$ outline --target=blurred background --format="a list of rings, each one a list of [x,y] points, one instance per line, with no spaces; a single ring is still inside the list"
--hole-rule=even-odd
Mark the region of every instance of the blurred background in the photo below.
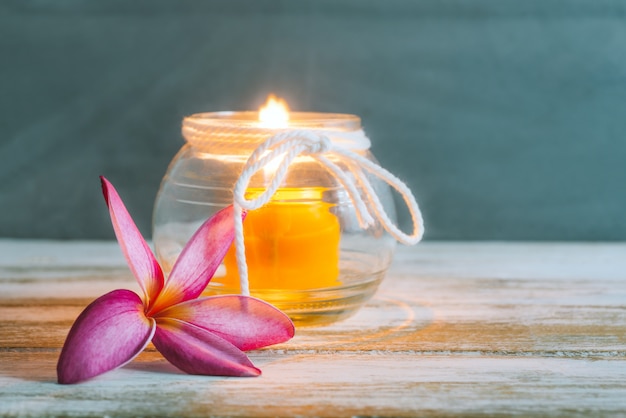
[[[353,113],[361,116],[379,162],[411,186],[424,212],[428,240],[626,240],[626,2],[605,0],[341,0],[219,0],[52,1],[0,0],[0,237],[114,239],[97,177],[102,173],[115,184],[143,233],[150,237],[153,201],[168,163],[183,144],[180,127],[183,116],[205,111],[258,109],[270,91],[285,98],[293,110]]]

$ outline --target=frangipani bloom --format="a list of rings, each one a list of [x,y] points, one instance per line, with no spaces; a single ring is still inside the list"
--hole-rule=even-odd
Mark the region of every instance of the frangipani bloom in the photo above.
[[[218,296],[198,298],[219,266],[233,239],[233,215],[232,206],[220,211],[202,225],[184,248],[167,279],[149,247],[141,235],[113,186],[105,178],[101,177],[104,194],[118,241],[131,269],[141,288],[143,297],[129,290],[115,290],[96,299],[79,316],[69,332],[57,365],[58,382],[65,384],[80,382],[124,365],[137,356],[151,341],[167,360],[180,369],[191,374],[238,376],[256,376],[261,373],[242,352],[289,340],[294,334],[294,326],[286,315],[274,307],[258,299],[237,295]]]

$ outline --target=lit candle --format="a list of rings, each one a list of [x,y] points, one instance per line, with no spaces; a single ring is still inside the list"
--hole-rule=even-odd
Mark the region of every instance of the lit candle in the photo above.
[[[323,200],[324,187],[304,187],[302,188],[279,188],[268,203],[259,209],[249,211],[244,224],[244,237],[249,283],[252,291],[268,289],[281,290],[306,290],[339,286],[339,255],[340,225],[338,219],[331,211],[333,205]],[[270,95],[267,103],[259,112],[259,125],[264,128],[283,129],[289,126],[289,114],[286,103]],[[226,275],[218,280],[228,287],[237,288],[239,280],[234,246],[225,257]],[[266,175],[272,175],[280,162],[280,157],[271,161],[264,169]],[[261,194],[265,190],[256,188],[249,188],[247,197],[252,198]]]
[[[411,190],[391,173],[378,165],[369,149],[370,141],[361,127],[361,120],[357,115],[311,112],[289,112],[285,103],[274,98],[260,111],[198,113],[184,118],[182,129],[186,144],[173,159],[164,178],[155,204],[153,237],[158,256],[167,272],[195,229],[214,212],[228,205],[233,205],[234,244],[223,264],[205,291],[205,295],[250,294],[281,308],[298,326],[327,324],[351,315],[373,295],[384,276],[391,261],[396,241],[409,245],[417,243],[423,234],[421,214]],[[394,225],[395,213],[391,189],[395,190],[406,204],[414,224],[411,232],[407,234]],[[245,222],[239,216],[247,211]]]

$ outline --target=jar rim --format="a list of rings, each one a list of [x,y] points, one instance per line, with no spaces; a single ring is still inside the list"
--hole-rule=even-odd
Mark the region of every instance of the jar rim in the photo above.
[[[291,112],[287,128],[271,128],[262,126],[259,122],[257,111],[221,111],[217,112],[198,113],[185,117],[182,124],[182,133],[185,139],[190,145],[209,152],[226,152],[249,153],[267,139],[280,132],[291,131],[308,130],[327,136],[334,144],[351,149],[358,150],[369,149],[371,143],[361,128],[361,120],[357,115],[336,113],[300,112]]]
[[[361,125],[361,119],[357,115],[340,113],[304,112],[289,112],[289,128],[297,128],[318,129],[348,131],[360,129]],[[261,127],[259,124],[259,111],[219,111],[217,112],[208,112],[196,113],[185,117],[183,121],[183,126],[190,124],[207,127],[232,127],[258,129],[272,131],[275,129]]]

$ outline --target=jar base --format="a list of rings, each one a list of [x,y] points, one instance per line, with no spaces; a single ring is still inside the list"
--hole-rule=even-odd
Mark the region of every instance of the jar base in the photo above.
[[[251,289],[251,296],[259,298],[273,305],[288,315],[296,327],[322,326],[331,324],[347,318],[355,314],[365,302],[373,296],[384,276],[385,272],[377,272],[356,283],[330,288],[306,290],[268,289]],[[226,288],[219,285],[209,284],[205,291],[203,296],[233,294],[239,294],[239,289]]]

